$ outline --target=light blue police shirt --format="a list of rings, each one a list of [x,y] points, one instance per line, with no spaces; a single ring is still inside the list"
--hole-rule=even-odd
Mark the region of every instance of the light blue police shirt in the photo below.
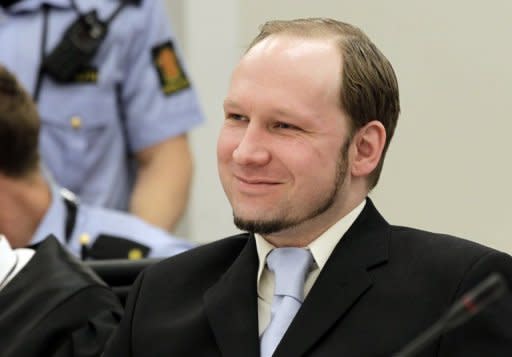
[[[142,0],[139,6],[127,5],[112,22],[106,38],[92,62],[92,67],[98,69],[96,81],[59,84],[47,75],[43,75],[38,106],[41,118],[40,149],[43,161],[60,185],[78,194],[83,202],[125,210],[128,206],[134,180],[134,169],[133,154],[167,139],[184,133],[204,120],[195,91],[191,86],[168,95],[164,95],[152,52],[154,48],[170,40],[176,44],[161,0]],[[46,37],[46,55],[56,46],[64,31],[78,16],[71,6],[71,0],[23,0],[5,10],[0,6],[0,62],[16,75],[27,90],[34,95],[41,56],[41,41]],[[121,0],[75,0],[81,12],[97,9],[99,18],[105,20],[111,15],[119,4]],[[50,4],[47,32],[43,34],[43,3]]]
[[[51,234],[55,235],[59,241],[75,255],[79,257],[81,249],[80,238],[84,233],[90,237],[89,246],[91,246],[100,234],[104,234],[128,239],[150,247],[150,251],[147,258],[157,258],[168,257],[180,253],[196,246],[196,244],[177,238],[156,227],[150,225],[135,216],[126,213],[80,203],[77,212],[75,227],[68,243],[65,242],[65,225],[67,212],[61,192],[61,188],[51,183],[51,204],[33,236],[29,245],[38,244]]]

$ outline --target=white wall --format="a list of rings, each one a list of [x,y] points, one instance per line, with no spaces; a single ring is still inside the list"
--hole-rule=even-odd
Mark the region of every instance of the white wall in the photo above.
[[[240,54],[257,31],[257,26],[268,19],[319,16],[329,16],[358,25],[369,35],[394,65],[400,83],[402,110],[396,135],[390,149],[381,181],[372,196],[386,218],[393,223],[459,235],[511,252],[512,244],[509,203],[512,199],[509,138],[512,133],[512,120],[508,106],[512,103],[512,27],[510,19],[512,1],[491,0],[482,2],[432,0],[428,2],[410,0],[366,1],[362,0],[312,1],[286,0],[221,0],[213,2],[202,0],[168,0],[171,8],[179,4],[182,42],[193,78],[199,90],[209,122],[191,135],[196,161],[196,175],[186,229],[191,238],[201,242],[214,240],[236,231],[231,222],[231,212],[218,182],[215,160],[215,142],[222,119],[221,105],[228,83],[230,72]]]
[[[193,240],[200,242],[208,242],[234,233],[235,229],[232,224],[231,210],[222,190],[218,179],[216,165],[216,141],[223,119],[222,104],[228,85],[231,70],[238,60],[241,47],[237,45],[239,27],[239,3],[235,0],[210,1],[198,0],[168,0],[173,23],[180,23],[184,26],[177,31],[178,36],[182,35],[181,42],[192,79],[199,92],[205,113],[208,119],[206,124],[194,131],[191,136],[191,143],[195,158],[195,175],[191,200],[184,226],[179,230]]]

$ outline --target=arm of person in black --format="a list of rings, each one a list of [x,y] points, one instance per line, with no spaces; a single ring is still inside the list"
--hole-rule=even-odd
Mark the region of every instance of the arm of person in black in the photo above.
[[[104,357],[111,357],[118,356],[129,357],[133,355],[132,346],[132,338],[131,334],[135,308],[136,306],[145,272],[141,272],[135,281],[128,297],[125,309],[125,314],[126,318],[124,318],[118,328],[113,335],[106,347]]]
[[[83,288],[68,298],[48,313],[38,325],[38,329],[30,334],[30,341],[26,341],[27,356],[78,357],[87,357],[100,356],[104,349],[107,341],[118,324],[122,315],[122,309],[114,293],[108,287],[97,285]]]

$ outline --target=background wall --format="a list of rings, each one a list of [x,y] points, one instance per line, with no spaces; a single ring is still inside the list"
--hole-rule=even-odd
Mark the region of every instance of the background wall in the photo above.
[[[228,86],[230,73],[240,55],[257,31],[257,27],[267,19],[319,16],[329,16],[355,24],[363,29],[391,61],[399,79],[402,109],[397,131],[389,151],[381,180],[377,188],[371,195],[385,217],[394,224],[406,225],[463,236],[512,253],[512,237],[510,233],[512,190],[509,185],[512,180],[510,140],[512,125],[509,106],[512,102],[512,69],[509,63],[512,56],[512,26],[510,20],[512,2],[496,0],[478,2],[433,0],[428,2],[405,0],[373,1],[355,0],[319,0],[311,1],[289,0],[220,0],[213,2],[202,0],[167,0],[171,17],[181,41],[191,75],[199,91],[208,122],[191,135],[196,161],[196,174],[189,213],[183,225],[183,232],[192,239],[201,242],[210,241],[235,232],[230,209],[217,177],[215,153],[215,143],[222,120],[222,102]]]

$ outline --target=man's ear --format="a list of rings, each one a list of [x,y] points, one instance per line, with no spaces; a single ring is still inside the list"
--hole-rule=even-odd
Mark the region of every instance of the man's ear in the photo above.
[[[358,130],[357,131],[353,138],[352,145],[353,155],[351,169],[351,174],[355,177],[361,177],[368,176],[377,166],[382,156],[386,140],[386,132],[382,123],[376,120],[373,120]]]

